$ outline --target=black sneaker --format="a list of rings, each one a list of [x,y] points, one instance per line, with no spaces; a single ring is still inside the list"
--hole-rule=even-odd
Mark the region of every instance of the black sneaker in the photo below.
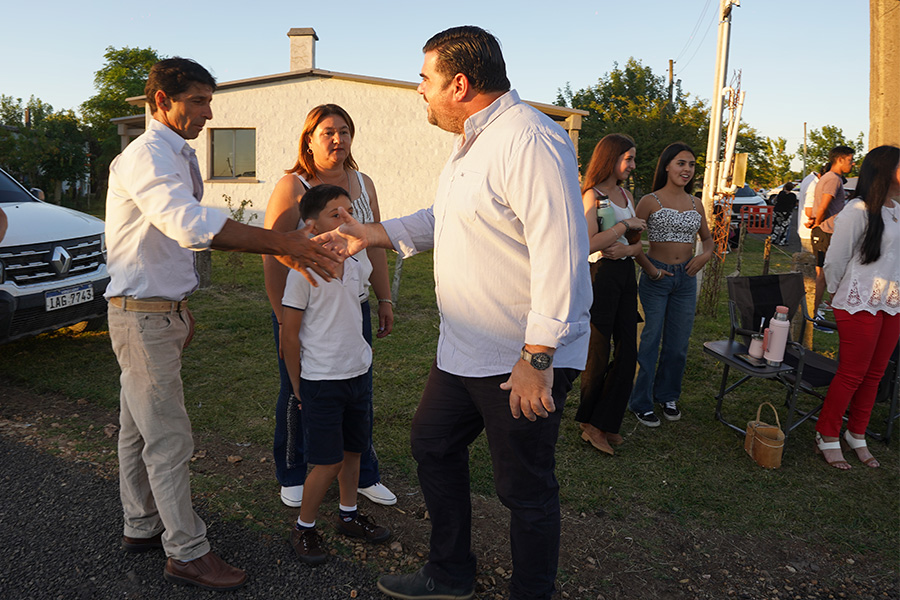
[[[357,516],[353,519],[349,521],[344,521],[339,515],[337,519],[337,530],[341,533],[350,537],[361,538],[374,543],[382,542],[386,540],[390,537],[391,533],[390,529],[380,526],[376,524],[366,516],[357,511]]]
[[[474,586],[468,589],[453,588],[438,582],[424,573],[424,567],[415,573],[399,575],[385,575],[378,579],[377,586],[381,592],[391,597],[406,600],[468,600],[474,597]]]
[[[664,416],[667,420],[672,421],[677,421],[682,417],[681,412],[674,401],[669,401],[671,402],[666,402],[663,406],[663,410]]]
[[[299,529],[295,527],[291,530],[290,543],[297,556],[302,562],[310,564],[319,564],[324,562],[327,556],[320,536],[314,528],[309,528]]]
[[[632,411],[640,423],[648,427],[654,428],[660,426],[660,422],[658,418],[653,411],[649,411],[641,413],[636,412]]]

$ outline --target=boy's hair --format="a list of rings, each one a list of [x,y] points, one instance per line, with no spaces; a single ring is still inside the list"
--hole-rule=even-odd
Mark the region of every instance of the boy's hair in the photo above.
[[[329,202],[342,196],[349,197],[349,193],[341,186],[322,184],[311,187],[306,192],[299,203],[300,215],[302,221],[312,218],[317,218],[321,212]]]
[[[148,76],[144,92],[152,114],[157,111],[155,96],[156,90],[162,90],[170,99],[184,92],[195,83],[209,85],[214,92],[217,86],[215,78],[203,67],[191,59],[179,57],[175,57],[162,60],[153,65]]]

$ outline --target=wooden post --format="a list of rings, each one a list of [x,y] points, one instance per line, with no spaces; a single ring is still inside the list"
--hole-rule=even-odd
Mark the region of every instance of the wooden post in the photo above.
[[[805,299],[807,307],[807,314],[815,315],[815,306],[813,305],[815,300],[815,274],[816,260],[815,255],[808,252],[798,252],[793,254],[792,259],[792,271],[802,273],[804,277]],[[798,313],[794,320],[792,332],[792,339],[797,340],[807,348],[812,349],[813,337],[813,329],[811,324],[807,324],[803,340],[798,340],[800,327],[803,319],[803,315]]]

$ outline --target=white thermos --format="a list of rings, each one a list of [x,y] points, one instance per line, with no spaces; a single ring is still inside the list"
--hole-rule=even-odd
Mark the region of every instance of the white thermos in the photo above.
[[[764,356],[768,365],[776,367],[780,365],[783,360],[790,327],[790,323],[788,320],[788,308],[784,306],[777,306],[775,314],[765,331],[764,348],[765,346]]]

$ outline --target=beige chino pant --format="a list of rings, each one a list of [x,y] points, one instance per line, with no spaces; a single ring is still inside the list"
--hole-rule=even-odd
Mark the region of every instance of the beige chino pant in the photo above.
[[[151,537],[165,528],[162,540],[167,556],[184,561],[195,559],[209,552],[205,524],[192,508],[189,471],[189,463],[194,448],[190,422],[185,407],[180,370],[183,345],[190,327],[181,313],[146,313],[124,310],[110,305],[108,311],[110,339],[121,369],[120,426],[118,445],[121,499],[124,513],[124,535],[139,538]]]

